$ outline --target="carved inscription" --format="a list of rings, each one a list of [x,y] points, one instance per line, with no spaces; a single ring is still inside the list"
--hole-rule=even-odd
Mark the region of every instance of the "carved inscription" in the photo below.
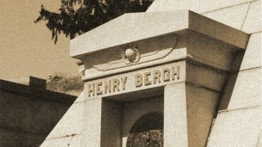
[[[115,93],[118,92],[127,90],[127,84],[130,91],[130,89],[139,88],[146,87],[146,86],[162,84],[163,86],[163,83],[172,82],[176,81],[180,79],[180,66],[171,66],[170,68],[166,68],[153,70],[151,71],[139,72],[135,74],[131,74],[130,76],[125,76],[109,79],[102,81],[95,82],[91,82],[87,84],[87,89],[88,97],[99,96],[105,94]]]
[[[137,87],[146,86],[154,84],[158,84],[162,82],[165,82],[179,80],[179,66],[175,67],[170,68],[172,69],[166,68],[164,68],[161,72],[160,70],[156,70],[152,72],[146,72],[143,74],[137,74],[135,77],[135,86]]]
[[[112,92],[116,92],[121,90],[125,90],[125,86],[127,81],[127,77],[120,77],[122,78],[117,78],[110,80],[112,79],[105,81],[101,82],[97,82],[90,84],[88,84],[88,95],[89,97],[94,96],[102,95],[103,94],[107,94]]]

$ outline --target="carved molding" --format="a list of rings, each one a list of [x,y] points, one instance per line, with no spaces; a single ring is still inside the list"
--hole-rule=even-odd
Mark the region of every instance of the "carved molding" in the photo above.
[[[177,39],[173,47],[165,49],[160,49],[157,51],[149,53],[141,54],[140,54],[138,49],[137,48],[131,49],[127,49],[123,51],[121,53],[122,60],[113,61],[101,64],[98,64],[93,66],[96,70],[104,72],[122,68],[131,66],[141,64],[148,62],[164,59],[166,57],[173,51],[177,43]],[[134,52],[134,56],[133,60],[128,59],[125,54],[126,53],[124,52],[128,50],[133,50]]]

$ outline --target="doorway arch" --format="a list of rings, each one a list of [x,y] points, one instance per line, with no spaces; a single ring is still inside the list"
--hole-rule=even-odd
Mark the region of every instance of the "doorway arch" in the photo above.
[[[132,127],[130,131],[128,136],[127,143],[126,147],[163,147],[163,113],[159,112],[152,112],[147,114],[146,114],[138,119]]]

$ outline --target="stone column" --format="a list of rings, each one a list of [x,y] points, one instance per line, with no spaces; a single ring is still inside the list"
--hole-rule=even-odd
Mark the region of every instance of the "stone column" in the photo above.
[[[186,98],[186,87],[184,81],[183,83],[173,84],[165,86],[164,93],[164,146],[167,147],[176,146],[187,147],[188,145],[187,117]]]
[[[100,147],[101,139],[101,127],[102,109],[102,98],[100,97],[95,97],[97,98],[88,99],[85,101],[84,112],[83,121],[82,126],[83,124],[82,137],[82,147]]]
[[[121,145],[121,128],[120,130],[121,122],[121,111],[120,106],[113,102],[113,101],[103,99],[100,97],[95,98],[89,99],[85,101],[84,112],[83,120],[82,143],[82,147],[120,147]]]
[[[120,105],[113,101],[105,99],[103,99],[102,104],[102,110],[101,135],[101,146],[99,147],[121,147],[122,140],[121,133],[121,125],[122,117],[121,113],[122,113],[121,109],[121,105]]]

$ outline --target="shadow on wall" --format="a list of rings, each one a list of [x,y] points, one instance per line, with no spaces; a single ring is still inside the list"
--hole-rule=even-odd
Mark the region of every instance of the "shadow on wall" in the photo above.
[[[30,77],[30,86],[10,82],[8,81],[0,80],[0,146],[5,147],[35,147],[40,145],[72,104],[77,97],[46,90],[46,81],[38,78]]]
[[[235,86],[236,80],[237,79],[240,67],[241,64],[244,56],[244,52],[238,52],[235,56],[235,57],[231,64],[231,68],[232,70],[228,73],[227,82],[224,87],[223,89],[223,93],[220,96],[220,102],[218,102],[217,111],[215,111],[218,112],[219,110],[223,110],[227,109],[228,105],[230,101],[230,99],[232,95],[233,90]],[[215,115],[216,118],[217,113]]]

